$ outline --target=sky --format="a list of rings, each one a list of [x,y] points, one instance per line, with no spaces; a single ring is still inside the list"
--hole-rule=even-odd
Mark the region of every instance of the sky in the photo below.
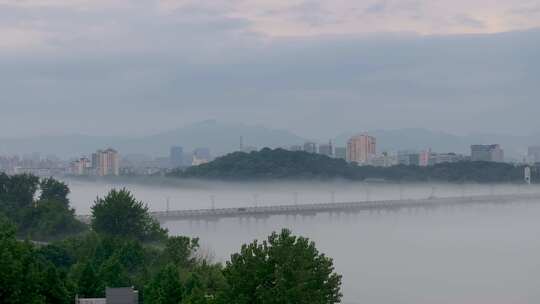
[[[531,134],[540,131],[540,122],[536,115],[540,110],[540,0],[330,0],[204,0],[0,0],[0,137],[71,134],[108,135],[146,135],[208,119],[259,125],[288,130],[310,138],[329,138],[341,133],[376,129],[423,128],[460,134],[481,133]]]

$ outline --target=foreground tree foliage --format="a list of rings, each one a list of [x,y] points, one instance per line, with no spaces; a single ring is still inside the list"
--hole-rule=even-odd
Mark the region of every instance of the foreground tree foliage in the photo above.
[[[313,243],[304,238],[292,236],[288,230],[273,234],[261,244],[256,242],[243,246],[241,252],[233,256],[225,268],[207,259],[200,251],[198,239],[181,236],[168,236],[166,231],[148,214],[148,208],[126,190],[113,190],[103,198],[98,198],[92,209],[92,230],[84,233],[73,234],[75,219],[68,200],[69,188],[61,182],[51,179],[40,180],[32,176],[25,175],[11,177],[0,174],[0,303],[21,304],[72,303],[76,295],[82,298],[95,298],[105,296],[106,287],[119,287],[134,286],[140,293],[140,303],[159,304],[223,304],[294,303],[327,304],[339,302],[341,277],[334,273],[332,260],[319,253]],[[62,237],[50,243],[22,241],[16,237],[22,231],[34,231],[28,229],[41,229]],[[33,199],[40,188],[41,192],[38,199]]]
[[[65,273],[40,255],[38,250],[31,244],[27,242],[21,242],[16,239],[15,231],[16,227],[4,217],[0,217],[0,303],[11,303],[15,304],[40,303],[70,303],[73,295],[70,293],[70,289],[65,279]]]
[[[498,182],[523,182],[524,167],[505,163],[483,162],[470,162],[444,163],[426,167],[398,165],[389,168],[366,166],[358,166],[353,163],[348,163],[344,160],[331,158],[327,156],[304,152],[265,148],[259,151],[249,153],[235,152],[219,158],[209,163],[191,167],[184,171],[176,170],[169,175],[175,177],[234,180],[275,179],[343,179],[352,180],[381,179],[391,181],[404,181],[415,182],[424,181],[493,183]],[[540,181],[540,170],[533,170],[533,181]]]
[[[130,192],[125,189],[119,190],[112,189],[105,198],[98,198],[92,208],[92,225],[93,230],[99,233],[114,236],[137,239],[142,241],[157,240],[161,240],[165,238],[167,233],[166,230],[162,229],[157,221],[151,217],[148,211],[148,207],[142,202],[136,200]]]
[[[145,288],[145,303],[150,304],[173,304],[182,303],[183,287],[181,282],[178,268],[173,264],[169,264],[161,270],[156,275]]]
[[[256,241],[248,245],[243,246],[240,253],[232,255],[223,272],[229,286],[225,294],[226,303],[243,304],[273,304],[284,303],[327,304],[340,302],[341,296],[340,290],[341,282],[341,277],[335,273],[332,260],[317,251],[314,243],[305,238],[293,236],[290,231],[285,229],[280,234],[274,233],[267,240],[260,243]]]
[[[40,181],[37,177],[29,175],[19,175],[9,176],[0,172],[0,214],[3,214],[17,226],[17,234],[21,237],[28,237],[35,240],[48,240],[60,238],[69,235],[79,233],[86,230],[86,226],[75,219],[74,210],[70,207],[70,203],[68,198],[69,188],[63,183],[51,178],[45,179]],[[39,189],[41,193],[38,199],[34,199]]]

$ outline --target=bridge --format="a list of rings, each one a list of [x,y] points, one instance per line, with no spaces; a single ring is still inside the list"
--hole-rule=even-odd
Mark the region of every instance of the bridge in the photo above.
[[[540,193],[533,193],[529,194],[487,195],[483,195],[460,197],[434,197],[423,199],[386,200],[368,201],[303,204],[250,207],[222,208],[164,211],[154,211],[149,214],[160,222],[178,220],[207,221],[214,221],[226,218],[263,218],[276,215],[314,215],[318,213],[348,213],[365,211],[394,210],[416,208],[437,208],[442,206],[484,204],[501,204],[521,201],[540,202]],[[90,215],[78,215],[77,217],[81,222],[90,223]]]

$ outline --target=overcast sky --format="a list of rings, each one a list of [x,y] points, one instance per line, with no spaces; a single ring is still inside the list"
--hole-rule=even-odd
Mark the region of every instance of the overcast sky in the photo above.
[[[540,132],[540,29],[540,0],[297,0],[162,0],[0,0],[0,137],[50,134],[137,135],[148,134],[207,119],[241,122],[291,130],[303,136],[322,139],[349,131],[419,127],[456,133],[489,132],[520,134]]]

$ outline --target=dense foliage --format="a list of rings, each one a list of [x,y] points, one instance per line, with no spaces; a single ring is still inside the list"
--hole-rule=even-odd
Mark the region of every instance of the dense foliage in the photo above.
[[[358,166],[340,159],[336,159],[321,155],[303,152],[296,152],[279,149],[271,149],[265,148],[260,151],[251,153],[235,152],[219,158],[209,163],[191,167],[183,171],[178,170],[171,173],[171,176],[179,177],[212,179],[235,180],[270,179],[329,179],[338,178],[352,180],[381,179],[391,181],[425,181],[490,183],[495,182],[523,182],[524,167],[505,163],[485,162],[468,162],[444,163],[426,167],[400,165],[389,167]],[[533,170],[533,181],[540,180],[540,170]]]
[[[15,225],[6,216],[0,215],[0,303],[24,304],[31,303],[72,303],[76,295],[82,298],[104,297],[106,287],[119,287],[134,286],[140,293],[140,303],[160,304],[302,303],[330,304],[339,302],[341,277],[334,273],[332,260],[318,253],[313,243],[304,238],[294,236],[287,230],[269,237],[268,241],[243,246],[240,253],[233,255],[225,268],[205,258],[200,251],[198,239],[181,236],[169,236],[149,214],[145,203],[136,200],[128,190],[112,190],[106,197],[97,199],[93,207],[92,230],[49,243],[24,242],[17,239],[17,229],[25,229],[26,225]],[[20,206],[32,210],[51,201],[70,210],[65,220],[76,221],[67,198],[70,189],[62,183],[51,179],[41,181],[31,176],[2,176],[4,183],[1,188],[2,207],[11,218],[19,219],[17,210],[7,207]],[[36,216],[33,226],[40,227],[51,221],[51,214]],[[33,199],[38,188],[42,190],[37,200]],[[67,226],[57,226],[58,229],[72,229]]]
[[[85,225],[76,220],[68,198],[69,188],[63,183],[51,178],[44,179],[40,181],[37,177],[29,175],[19,175],[9,176],[0,172],[0,214],[2,214],[15,224],[17,228],[17,234],[22,237],[28,237],[35,240],[45,240],[57,238],[71,234],[75,234],[85,230]],[[36,193],[41,192],[36,200]]]
[[[8,303],[19,304],[34,303],[38,304],[43,303],[70,303],[73,295],[70,291],[70,287],[65,279],[65,272],[58,268],[41,253],[39,249],[35,248],[31,243],[21,242],[16,239],[16,231],[15,226],[4,217],[0,217],[0,303]]]
[[[119,190],[112,189],[105,198],[98,198],[92,208],[92,229],[98,233],[126,238],[134,238],[142,241],[162,239],[166,237],[166,231],[160,227],[158,222],[148,214],[148,207],[142,202],[136,200],[130,192],[125,189]]]
[[[274,233],[267,240],[260,243],[255,241],[248,245],[242,246],[241,252],[233,255],[225,267],[224,274],[229,287],[226,291],[226,297],[227,303],[236,304],[279,304],[284,303],[307,304],[323,304],[338,303],[341,298],[340,290],[341,282],[341,276],[335,274],[332,260],[324,255],[319,253],[315,247],[314,243],[303,237],[295,237],[287,230],[283,230],[280,234]]]

